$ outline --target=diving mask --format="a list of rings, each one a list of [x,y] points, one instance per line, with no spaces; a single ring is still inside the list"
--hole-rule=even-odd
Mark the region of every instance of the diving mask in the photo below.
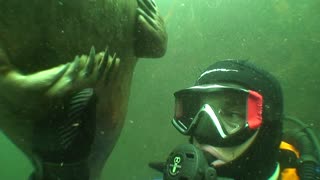
[[[193,136],[200,144],[208,144],[216,146],[232,146],[241,144],[254,134],[261,125],[262,123],[262,104],[263,98],[258,92],[235,86],[227,86],[215,84],[211,85],[207,85],[195,86],[185,89],[179,91],[174,94],[175,98],[175,113],[172,122],[175,128],[180,132],[185,135]]]

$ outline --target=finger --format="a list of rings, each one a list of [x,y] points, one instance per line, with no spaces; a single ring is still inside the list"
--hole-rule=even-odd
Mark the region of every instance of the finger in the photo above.
[[[119,72],[120,59],[119,58],[115,58],[113,62],[113,66],[111,70],[111,73],[109,75],[108,81],[106,81],[106,85],[111,84],[112,84],[113,80],[114,82],[115,80],[118,76]]]
[[[153,19],[148,16],[139,8],[138,7],[137,11],[142,14],[138,16],[138,21],[142,24],[147,24],[151,25],[154,29],[157,29],[157,26]]]
[[[61,96],[71,89],[73,83],[76,81],[79,70],[80,63],[80,59],[77,55],[75,58],[75,59],[71,65],[68,65],[69,68],[67,70],[65,74],[50,87],[47,92],[46,95],[50,96],[54,96],[58,97]]]
[[[43,91],[47,91],[54,86],[57,82],[61,80],[66,73],[67,73],[70,66],[70,63],[66,63],[66,64],[61,65],[47,70],[41,71],[37,73],[32,74],[27,76],[26,79],[22,80],[26,89],[30,89],[32,91],[36,90]]]
[[[80,70],[80,60],[79,56],[76,56],[73,62],[70,67],[69,72],[67,72],[67,74],[69,77],[71,82],[74,82],[76,79]]]
[[[151,0],[152,5],[156,8],[157,6],[154,0]]]
[[[152,12],[153,12],[153,10],[145,4],[143,0],[138,0],[138,8],[139,8],[146,14],[151,17],[153,17],[154,16]]]
[[[149,8],[148,9],[155,13],[157,10],[156,9],[156,5],[154,1],[152,0],[143,0],[145,5]]]
[[[70,63],[66,63],[68,64],[63,65],[61,69],[54,77],[54,80],[53,78],[51,84],[50,82],[50,86],[51,86],[57,82],[67,71],[70,65]]]
[[[117,68],[116,63],[117,63],[116,52],[113,57],[110,59],[112,60],[110,65],[106,72],[104,78],[105,76],[105,84],[108,84],[113,78],[112,79],[112,74],[114,73],[116,69],[114,68]]]
[[[66,93],[67,92],[71,90],[72,86],[73,83],[72,83],[70,78],[62,78],[49,89],[48,90],[46,93],[46,95],[50,96],[54,96],[57,97],[65,95]]]
[[[142,29],[153,30],[157,30],[158,28],[157,24],[152,20],[148,18],[146,18],[143,16],[139,16],[138,19],[138,24],[139,22],[142,27]]]
[[[100,80],[104,73],[108,64],[109,56],[109,52],[107,47],[106,49],[103,56],[98,68],[98,74],[97,79]],[[109,64],[111,64],[110,62]]]
[[[89,56],[87,62],[84,74],[85,77],[87,77],[91,74],[92,74],[94,68],[95,60],[95,49],[93,45],[90,50]]]
[[[115,61],[115,63],[112,74],[111,75],[111,81],[113,81],[118,77],[119,71],[120,62],[120,58],[116,58]]]

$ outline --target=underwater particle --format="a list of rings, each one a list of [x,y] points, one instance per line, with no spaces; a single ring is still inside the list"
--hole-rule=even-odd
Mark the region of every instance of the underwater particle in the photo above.
[[[81,124],[77,123],[72,124],[73,127],[77,127]]]
[[[58,0],[58,4],[62,6],[63,6],[63,2],[59,1]]]
[[[100,131],[100,134],[104,135],[106,133],[104,131]]]
[[[135,122],[132,120],[130,120],[129,123],[133,124]]]
[[[64,164],[64,162],[61,162],[60,164],[61,168]]]
[[[64,32],[64,30],[61,30],[62,35]]]

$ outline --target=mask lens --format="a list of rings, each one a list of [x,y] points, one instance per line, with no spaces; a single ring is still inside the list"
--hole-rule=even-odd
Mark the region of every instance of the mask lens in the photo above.
[[[212,114],[210,114],[211,118],[216,118],[219,124],[213,124],[216,126],[220,126],[224,133],[229,135],[237,132],[246,125],[247,120],[246,116],[247,110],[247,100],[248,94],[242,91],[226,89],[227,90],[208,93],[207,95],[202,97],[201,102],[203,104],[208,104],[211,108]]]
[[[193,120],[200,107],[199,102],[200,99],[199,98],[197,94],[184,93],[182,94],[176,94],[175,106],[174,125],[175,123],[178,127],[179,126],[180,131],[186,132],[190,127]]]
[[[235,134],[246,129],[255,129],[261,126],[262,119],[261,115],[262,109],[262,97],[259,93],[241,88],[216,85],[196,86],[176,92],[175,114],[173,121],[173,125],[182,133],[188,135],[195,135],[197,134],[207,140],[212,139],[209,141],[224,141],[231,137]]]

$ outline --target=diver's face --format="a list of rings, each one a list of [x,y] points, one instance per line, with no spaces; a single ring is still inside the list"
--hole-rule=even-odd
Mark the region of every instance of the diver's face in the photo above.
[[[247,98],[239,97],[239,93],[230,91],[222,91],[213,98],[211,97],[205,97],[201,100],[201,104],[207,104],[216,109],[216,111],[221,121],[220,121],[229,133],[233,134],[240,130],[244,125],[247,121],[246,113],[247,109]],[[242,154],[248,149],[255,139],[259,131],[258,130],[247,140],[243,143],[239,145],[227,147],[217,147],[207,144],[202,144],[198,143],[196,138],[193,139],[194,144],[204,151],[205,151],[212,155],[215,160],[211,163],[214,167],[218,167],[234,160]]]

